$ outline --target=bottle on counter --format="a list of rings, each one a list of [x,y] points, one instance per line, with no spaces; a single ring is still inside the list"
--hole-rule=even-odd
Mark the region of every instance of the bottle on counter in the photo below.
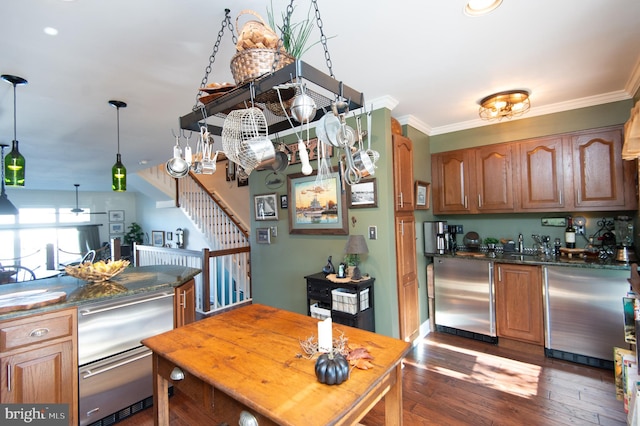
[[[575,248],[576,236],[576,231],[573,225],[573,221],[571,216],[570,215],[567,219],[567,226],[565,232],[565,240],[566,248]]]

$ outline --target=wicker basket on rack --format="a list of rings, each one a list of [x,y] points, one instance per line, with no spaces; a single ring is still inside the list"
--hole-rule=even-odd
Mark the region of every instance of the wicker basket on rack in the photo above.
[[[238,52],[231,58],[231,72],[235,82],[238,86],[242,84],[256,79],[261,76],[280,69],[294,62],[294,58],[285,52],[274,49],[247,49]]]

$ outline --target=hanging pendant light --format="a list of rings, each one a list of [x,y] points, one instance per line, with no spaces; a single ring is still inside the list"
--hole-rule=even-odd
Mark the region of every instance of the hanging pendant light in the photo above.
[[[16,86],[26,84],[28,83],[26,79],[17,76],[4,74],[0,78],[13,85],[13,90],[14,94],[13,98],[14,102],[14,136],[11,151],[4,160],[4,181],[7,186],[24,186],[25,182],[25,157],[19,152],[18,145],[18,141],[16,135]]]
[[[109,104],[117,109],[117,153],[116,162],[112,168],[112,187],[113,191],[120,192],[126,191],[126,169],[121,160],[120,147],[119,113],[119,108],[124,108],[128,105],[124,102],[116,100],[110,100]]]
[[[18,215],[18,211],[16,207],[10,202],[6,194],[5,189],[4,167],[0,170],[2,170],[1,182],[0,203],[0,215]],[[4,148],[8,146],[7,144],[0,144],[0,159],[4,162]]]

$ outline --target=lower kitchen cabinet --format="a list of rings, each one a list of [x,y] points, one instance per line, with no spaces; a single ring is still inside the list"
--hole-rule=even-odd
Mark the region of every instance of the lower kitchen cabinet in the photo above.
[[[373,285],[376,278],[371,278],[355,281],[337,283],[330,280],[322,273],[305,276],[307,283],[307,301],[308,315],[321,319],[327,316],[331,316],[332,322],[375,332],[374,297]]]
[[[544,332],[543,321],[544,315],[543,306],[541,270],[539,266],[508,264],[497,263],[494,270],[496,305],[496,321],[498,337],[502,337],[542,346],[544,345]]]
[[[194,322],[196,313],[195,306],[195,282],[193,278],[180,286],[175,288],[174,307],[174,328],[176,328]]]
[[[37,403],[68,404],[69,425],[76,425],[78,408],[77,319],[77,309],[73,308],[12,320],[8,320],[0,323],[0,403]]]

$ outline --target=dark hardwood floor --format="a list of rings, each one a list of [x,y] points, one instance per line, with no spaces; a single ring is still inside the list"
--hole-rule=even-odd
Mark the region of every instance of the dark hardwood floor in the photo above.
[[[432,333],[411,351],[404,364],[403,383],[404,425],[626,425],[626,418],[621,401],[616,400],[615,395],[613,372],[545,357],[540,351],[514,346],[508,348],[441,333]],[[171,426],[189,426],[211,424],[209,420],[200,416],[197,408],[191,407],[187,397],[177,393],[171,399]],[[118,426],[153,426],[153,409],[147,409],[119,423]],[[380,403],[360,422],[366,426],[384,425],[384,406]]]

